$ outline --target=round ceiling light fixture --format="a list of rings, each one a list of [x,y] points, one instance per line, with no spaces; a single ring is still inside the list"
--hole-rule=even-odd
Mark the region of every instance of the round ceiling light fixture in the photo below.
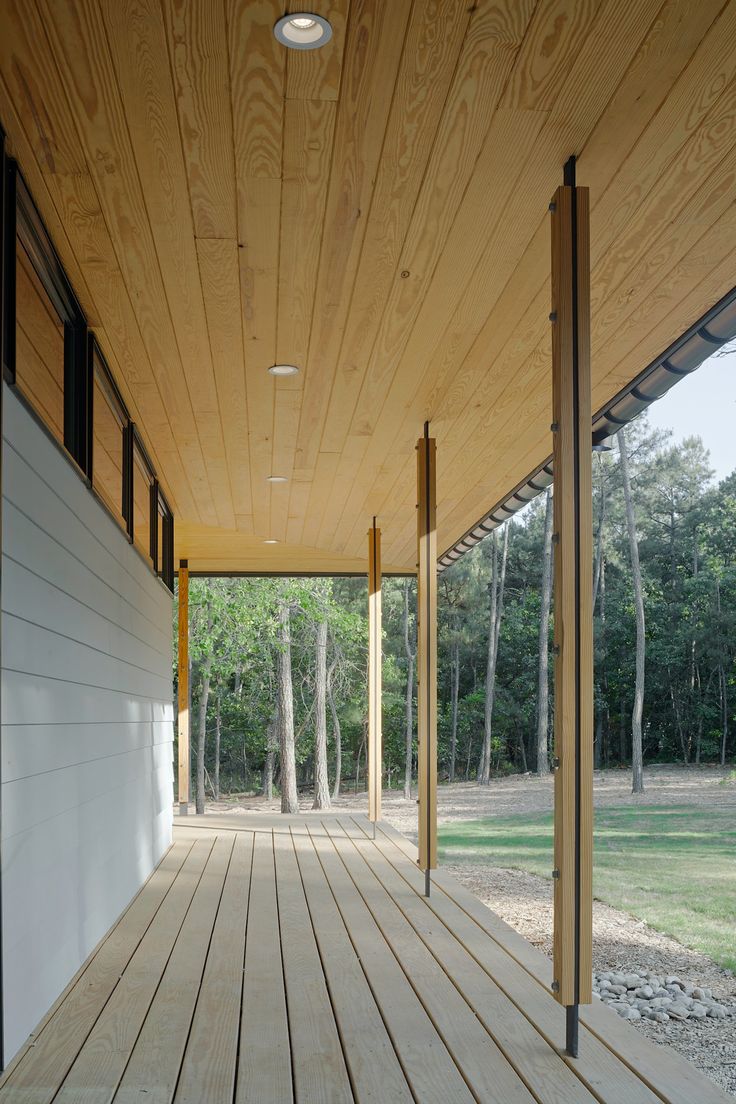
[[[274,484],[282,484],[288,482],[288,477],[281,475],[269,475],[267,478],[267,482]]]
[[[332,36],[332,29],[330,24],[324,17],[308,12],[300,12],[285,16],[278,20],[274,26],[274,34],[278,41],[289,48],[301,50],[309,50],[318,48],[326,44]]]
[[[264,539],[263,543],[265,544],[274,545],[278,543],[278,540],[273,538],[269,538],[271,539]]]
[[[268,372],[272,375],[282,377],[291,376],[296,374],[300,371],[297,366],[289,364],[275,364],[268,368]]]

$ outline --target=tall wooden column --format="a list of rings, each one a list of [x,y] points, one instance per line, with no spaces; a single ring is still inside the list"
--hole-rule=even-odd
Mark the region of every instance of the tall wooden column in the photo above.
[[[376,520],[374,516],[372,528],[368,531],[369,637],[369,680],[368,777],[369,819],[375,823],[381,816],[382,780],[382,610],[381,587],[381,530],[376,527]]]
[[[178,787],[180,815],[187,815],[190,796],[190,727],[189,694],[189,582],[188,560],[180,560],[178,575]]]
[[[437,552],[436,525],[436,441],[429,437],[429,428],[426,422],[424,436],[417,442],[418,534],[417,586],[418,767],[419,819],[418,827],[419,865],[425,872],[425,894],[430,894],[430,870],[437,867],[437,820],[436,803],[437,769]]]
[[[589,190],[575,187],[575,164],[572,158],[565,168],[564,185],[557,190],[552,205],[552,282],[554,495],[555,560],[554,583],[555,647],[555,698],[554,989],[559,1002],[567,1007],[567,1047],[569,1055],[578,1056],[578,1004],[592,1001],[592,894],[593,666],[590,315],[589,236]]]

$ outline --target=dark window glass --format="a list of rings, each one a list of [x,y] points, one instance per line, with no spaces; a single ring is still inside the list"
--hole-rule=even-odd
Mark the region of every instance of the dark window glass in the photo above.
[[[64,444],[64,348],[65,334],[64,323],[49,298],[21,242],[16,241],[16,384],[46,425],[60,442]]]
[[[98,354],[95,353],[94,371],[93,420],[94,431],[93,448],[93,486],[123,528],[125,528],[122,512],[123,477],[122,472],[123,432],[126,421],[125,412],[121,406]]]
[[[152,476],[142,452],[136,443],[134,447],[133,480],[134,538],[134,543],[145,556],[150,559],[150,499]]]

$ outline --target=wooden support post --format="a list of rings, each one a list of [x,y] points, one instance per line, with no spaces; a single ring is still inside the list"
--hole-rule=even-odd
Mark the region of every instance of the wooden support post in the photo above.
[[[181,560],[178,573],[178,787],[180,815],[187,815],[190,796],[190,725],[189,692],[189,582],[188,560]]]
[[[381,530],[376,527],[376,520],[374,516],[372,528],[368,532],[368,547],[369,567],[368,572],[369,596],[369,682],[368,775],[369,819],[375,824],[381,817],[382,779],[382,610],[381,587]]]
[[[425,872],[425,894],[430,895],[430,870],[437,867],[437,815],[436,811],[437,761],[437,549],[436,526],[436,441],[429,438],[427,422],[424,435],[417,443],[418,530],[417,588],[418,764],[419,822],[418,827],[419,865]]]
[[[552,205],[552,275],[555,570],[554,574],[555,660],[554,977],[553,987],[558,1001],[567,1007],[567,1052],[577,1057],[577,1005],[592,1000],[592,860],[593,838],[592,795],[593,766],[592,543],[589,212],[588,189],[575,187],[574,158],[565,167],[565,185],[557,189]]]

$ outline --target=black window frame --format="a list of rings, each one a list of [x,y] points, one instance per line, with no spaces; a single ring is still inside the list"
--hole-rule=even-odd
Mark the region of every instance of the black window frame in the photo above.
[[[88,331],[86,317],[67,277],[61,261],[21,173],[15,164],[14,178],[16,238],[25,252],[45,292],[64,326],[63,438],[65,448],[89,482],[92,469],[90,370],[88,354]],[[6,364],[11,383],[16,384],[15,326],[13,327],[12,356]],[[16,318],[14,301],[12,318]],[[15,299],[15,279],[12,292]]]
[[[91,492],[119,525],[121,520],[110,512],[94,484],[94,404],[95,372],[99,369],[105,385],[123,417],[121,511],[124,528],[130,542],[134,544],[133,492],[135,455],[137,451],[149,476],[151,533],[149,555],[151,568],[173,594],[174,588],[174,515],[160,486],[157,475],[139,431],[132,420],[94,331],[89,328],[86,317],[16,161],[2,154],[2,239],[0,309],[2,328],[0,351],[3,379],[13,388],[41,425],[53,436],[44,420],[17,386],[16,371],[16,321],[17,317],[16,274],[18,241],[25,251],[40,282],[64,326],[63,402],[64,406],[63,448],[73,461]],[[162,548],[158,547],[158,514],[162,517]]]
[[[118,488],[121,519],[126,522],[125,492],[124,494],[126,456],[125,443],[126,430],[131,421],[128,409],[115,381],[105,356],[94,333],[90,330],[88,340],[88,360],[90,377],[89,392],[89,408],[91,432],[90,463],[90,476],[92,488],[98,497],[102,497],[95,483],[94,430],[95,409],[94,404],[95,382],[98,375],[101,379],[101,389],[107,392],[108,398],[112,400],[109,404],[121,427],[121,469],[123,476],[120,488]]]
[[[127,519],[130,541],[134,542],[135,536],[134,513],[135,467],[138,457],[148,479],[149,489],[149,501],[148,505],[149,519],[149,540],[148,555],[151,561],[154,572],[158,574],[157,565],[157,526],[153,523],[157,513],[158,491],[158,482],[156,472],[144,444],[136,424],[131,421],[129,439],[130,443],[129,448],[131,467],[129,485],[129,511]]]

